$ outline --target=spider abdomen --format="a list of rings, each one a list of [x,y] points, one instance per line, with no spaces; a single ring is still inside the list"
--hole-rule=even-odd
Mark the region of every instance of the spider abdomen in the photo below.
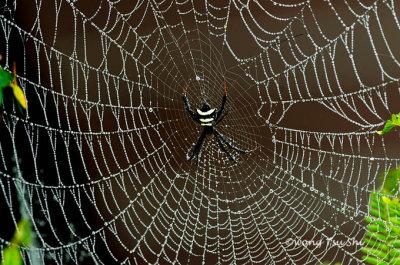
[[[200,118],[199,120],[201,125],[204,126],[212,126],[212,121],[213,123],[214,119],[213,117],[209,118]]]
[[[198,117],[198,122],[199,122],[201,126],[205,127],[206,126],[213,126],[213,125],[215,118],[215,110],[217,109],[212,109],[205,111],[204,111],[197,109]]]

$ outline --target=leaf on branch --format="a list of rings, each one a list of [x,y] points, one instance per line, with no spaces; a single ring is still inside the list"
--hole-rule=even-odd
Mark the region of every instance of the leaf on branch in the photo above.
[[[383,129],[384,130],[378,131],[376,132],[380,135],[381,135],[386,133],[391,130],[394,126],[400,126],[400,113],[396,115],[394,114],[392,114],[392,119],[387,121]]]

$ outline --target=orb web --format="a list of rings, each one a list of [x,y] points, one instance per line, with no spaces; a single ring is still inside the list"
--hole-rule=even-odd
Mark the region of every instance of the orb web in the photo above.
[[[12,109],[3,111],[0,142],[1,204],[7,225],[0,239],[2,249],[11,244],[7,230],[14,231],[21,214],[29,217],[35,234],[34,247],[21,249],[25,261],[54,262],[58,264],[83,264],[204,263],[315,264],[326,261],[347,264],[361,263],[360,242],[365,232],[369,192],[378,188],[377,175],[399,164],[398,131],[381,137],[375,133],[393,113],[398,113],[399,52],[397,48],[399,40],[398,8],[393,1],[137,1],[7,1],[0,9],[2,66],[9,71],[16,61],[19,82],[29,100],[26,115],[22,116]],[[192,108],[199,108],[205,101],[218,109],[223,95],[223,79],[227,85],[227,117],[215,128],[234,145],[250,152],[244,155],[230,150],[239,163],[232,163],[211,136],[206,138],[198,164],[186,161],[203,129],[190,118],[184,107],[182,96],[185,85],[189,84],[187,94]]]

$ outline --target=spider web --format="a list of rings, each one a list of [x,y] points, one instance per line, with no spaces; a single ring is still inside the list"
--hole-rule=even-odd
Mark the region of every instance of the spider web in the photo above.
[[[152,1],[63,1],[7,1],[0,8],[2,66],[8,70],[16,61],[19,83],[27,95],[28,108],[24,117],[12,109],[5,109],[0,127],[1,208],[6,224],[1,233],[1,248],[7,247],[21,215],[29,216],[36,237],[32,248],[20,248],[26,262],[69,264],[217,263],[314,264],[327,261],[348,264],[361,263],[360,245],[354,244],[364,237],[370,190],[378,189],[377,175],[399,164],[399,135],[396,130],[382,137],[376,134],[391,114],[399,112],[399,13],[394,1]],[[188,98],[193,108],[199,108],[205,100],[212,106],[219,107],[223,94],[223,78],[227,82],[228,97],[226,107],[230,114],[216,127],[233,145],[252,152],[245,154],[232,153],[239,162],[233,165],[211,136],[206,139],[198,166],[186,161],[202,131],[184,109],[182,98],[183,88],[189,81]]]

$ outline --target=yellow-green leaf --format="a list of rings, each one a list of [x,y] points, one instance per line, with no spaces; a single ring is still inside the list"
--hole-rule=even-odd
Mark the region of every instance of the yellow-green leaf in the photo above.
[[[28,219],[24,218],[23,218],[19,221],[18,225],[18,229],[15,232],[13,240],[16,244],[19,244],[25,246],[29,246],[32,242],[32,231],[30,223]]]
[[[14,246],[9,246],[3,250],[3,260],[1,264],[2,265],[22,265],[23,263],[23,261],[18,247]]]
[[[22,90],[16,83],[17,82],[13,82],[9,84],[11,85],[10,86],[13,90],[13,92],[14,96],[18,102],[21,106],[22,108],[26,109],[27,107],[27,102],[24,94]]]

